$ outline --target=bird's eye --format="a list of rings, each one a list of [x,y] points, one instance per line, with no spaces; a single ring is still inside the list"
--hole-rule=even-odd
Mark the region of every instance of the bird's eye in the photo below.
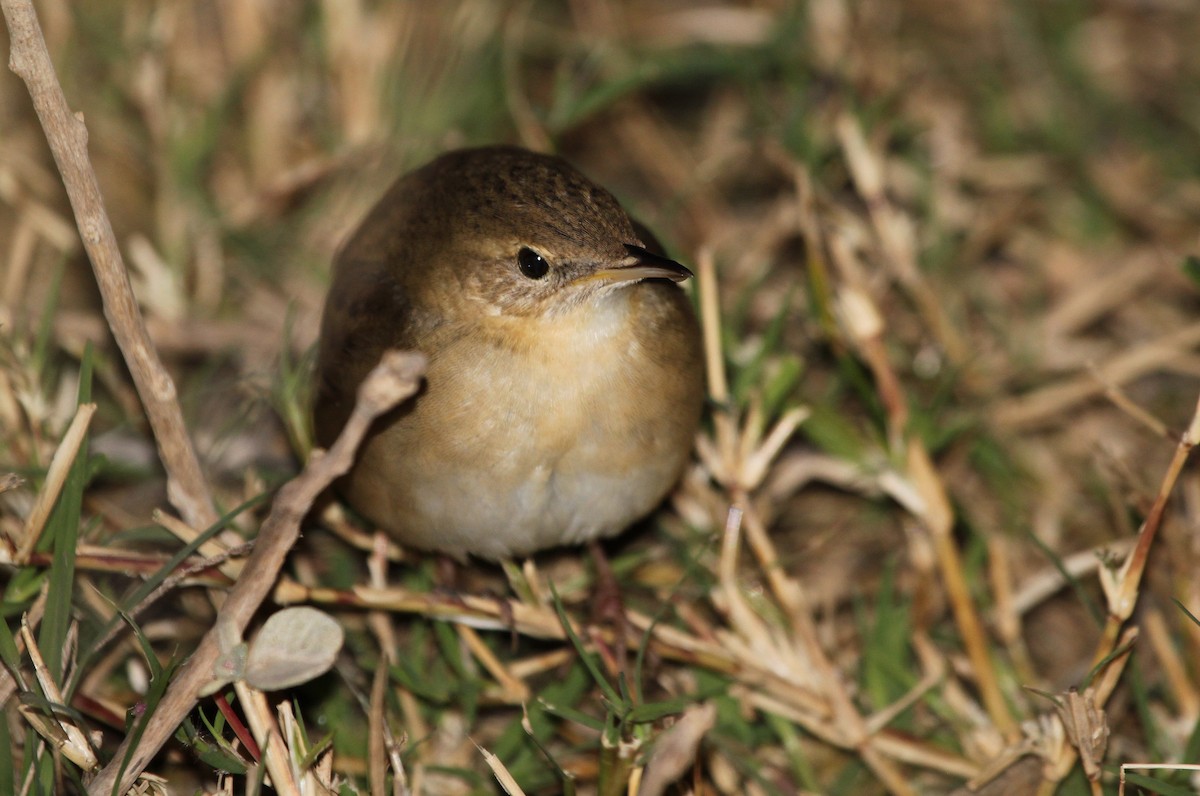
[[[531,249],[524,247],[519,250],[517,257],[519,268],[522,274],[528,278],[533,279],[540,279],[548,273],[549,269],[549,265],[545,259],[539,254]]]

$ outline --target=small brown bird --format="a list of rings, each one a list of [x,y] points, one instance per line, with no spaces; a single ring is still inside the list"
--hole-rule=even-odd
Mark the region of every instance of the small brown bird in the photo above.
[[[702,357],[696,320],[686,297],[674,283],[692,276],[685,267],[649,250],[654,245],[611,196],[560,159],[506,146],[450,152],[400,179],[376,205],[338,255],[321,327],[315,419],[318,443],[329,446],[349,416],[359,383],[387,348],[422,350],[430,359],[425,385],[416,397],[379,420],[340,487],[350,504],[406,545],[463,558],[468,554],[494,559],[615,535],[652,510],[677,481],[689,454],[704,395]]]

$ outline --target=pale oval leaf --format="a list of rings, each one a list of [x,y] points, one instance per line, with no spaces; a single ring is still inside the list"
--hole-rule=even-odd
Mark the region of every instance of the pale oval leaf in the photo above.
[[[282,610],[269,617],[251,643],[244,671],[244,681],[257,688],[268,691],[288,688],[315,678],[331,668],[343,643],[344,635],[341,625],[331,617],[315,608],[300,606]]]

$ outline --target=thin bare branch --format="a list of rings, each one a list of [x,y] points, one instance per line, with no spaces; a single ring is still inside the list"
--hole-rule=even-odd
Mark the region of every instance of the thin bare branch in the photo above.
[[[167,476],[169,499],[191,526],[204,528],[214,523],[218,517],[178,403],[175,385],[159,359],[148,334],[121,255],[87,151],[88,131],[81,117],[71,113],[53,67],[31,0],[4,0],[0,2],[11,39],[10,68],[25,82],[71,203],[83,244],[91,261],[103,301],[106,319],[122,352],[150,422]]]
[[[416,392],[425,370],[425,358],[420,354],[389,351],[360,387],[358,402],[340,437],[327,453],[315,452],[304,471],[281,488],[257,538],[255,549],[242,570],[242,574],[222,605],[216,621],[168,689],[157,709],[142,720],[147,723],[136,748],[130,749],[131,732],[114,757],[89,786],[89,796],[106,796],[113,793],[123,761],[129,759],[116,792],[124,792],[144,769],[194,705],[202,687],[213,678],[213,667],[220,652],[218,628],[232,628],[240,635],[275,583],[276,577],[299,534],[299,525],[318,495],[351,466],[354,454],[373,419]]]

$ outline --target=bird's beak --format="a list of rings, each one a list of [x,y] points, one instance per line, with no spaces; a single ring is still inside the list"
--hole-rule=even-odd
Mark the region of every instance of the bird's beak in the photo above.
[[[665,278],[677,282],[681,282],[693,276],[692,272],[684,266],[668,258],[657,255],[637,246],[624,244],[629,256],[619,262],[585,276],[581,281],[602,281],[610,284],[635,281],[652,278]]]

